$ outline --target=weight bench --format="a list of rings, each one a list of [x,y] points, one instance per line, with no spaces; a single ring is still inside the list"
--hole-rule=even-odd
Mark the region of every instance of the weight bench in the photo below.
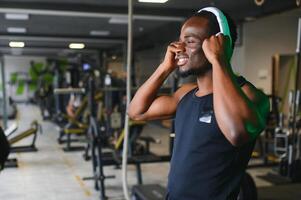
[[[18,124],[15,122],[11,124],[12,125],[8,127],[4,132],[4,133],[6,137],[7,138],[11,136],[18,128]]]
[[[150,184],[152,185],[137,185],[133,186],[132,191],[132,196],[131,194],[132,199],[137,200],[165,200],[166,194],[167,194],[167,190],[163,187],[159,185],[155,184]]]
[[[37,132],[39,128],[39,125],[37,121],[33,121],[31,124],[31,128],[11,138],[8,138],[8,141],[11,147],[11,152],[33,152],[37,151],[37,149],[35,145],[36,140],[37,136]],[[32,141],[30,145],[22,146],[11,146],[25,138],[30,137],[28,136],[33,136],[33,137]],[[8,134],[11,135],[12,133]],[[16,131],[16,128],[15,129]]]
[[[33,121],[31,124],[31,128],[9,139],[8,140],[8,141],[10,145],[10,151],[11,153],[18,152],[33,152],[37,151],[37,149],[35,145],[35,143],[37,136],[37,132],[40,126],[39,125],[37,121]],[[27,137],[31,136],[32,135],[33,135],[33,139],[31,144],[26,146],[11,146],[14,144]],[[5,130],[5,134],[8,138],[9,137],[16,131],[18,127],[17,123],[13,123],[9,128]],[[12,159],[7,159],[4,166],[5,168],[14,167],[18,167],[17,160],[16,158],[10,158]]]

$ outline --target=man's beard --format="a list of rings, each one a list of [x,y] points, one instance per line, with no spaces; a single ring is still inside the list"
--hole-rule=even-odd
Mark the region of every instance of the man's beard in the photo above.
[[[208,71],[212,70],[212,65],[208,63],[209,64],[203,65],[205,66],[195,68],[191,68],[185,71],[181,71],[180,68],[177,72],[180,77],[185,78],[191,75],[199,77],[200,76],[201,76],[205,75]]]

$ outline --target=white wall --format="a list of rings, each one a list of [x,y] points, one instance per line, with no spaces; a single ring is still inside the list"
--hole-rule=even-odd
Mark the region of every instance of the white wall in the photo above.
[[[14,72],[27,72],[28,74],[30,67],[30,62],[32,61],[40,63],[46,63],[46,57],[28,56],[11,56],[7,55],[5,56],[4,57],[4,66],[5,70],[6,82],[8,82],[10,78],[10,74]],[[20,95],[16,96],[15,93],[15,88],[10,87],[7,83],[6,85],[7,95],[11,96],[14,100],[23,101],[25,101],[34,94],[30,93],[28,93],[24,92],[24,95]]]
[[[301,10],[299,9],[280,14],[274,15],[256,20],[256,21],[245,23],[243,27],[243,44],[234,52],[232,65],[251,82],[256,86],[263,89],[267,93],[271,93],[271,56],[277,53],[282,54],[294,54],[296,49],[298,17],[301,17]],[[261,80],[258,76],[259,70],[267,70],[267,77]]]
[[[4,56],[4,62],[6,77],[9,77],[9,73],[10,74],[17,71],[20,72],[28,72],[30,68],[30,62],[32,61],[42,63],[46,63],[46,57],[30,56],[11,56],[8,55]]]

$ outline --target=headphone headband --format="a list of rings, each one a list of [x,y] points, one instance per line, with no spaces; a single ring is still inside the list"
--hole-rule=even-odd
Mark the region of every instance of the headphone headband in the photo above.
[[[201,11],[206,11],[211,13],[215,15],[217,19],[219,25],[220,31],[220,32],[229,37],[230,41],[231,48],[232,49],[232,47],[233,41],[231,35],[229,26],[228,21],[226,17],[223,13],[222,11],[215,7],[206,7],[204,8],[199,10],[198,13],[203,12]],[[231,49],[231,57],[232,55],[232,51]]]

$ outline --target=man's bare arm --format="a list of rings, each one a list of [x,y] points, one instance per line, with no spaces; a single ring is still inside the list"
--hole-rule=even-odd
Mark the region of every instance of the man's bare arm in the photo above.
[[[212,36],[204,41],[203,45],[203,49],[208,61],[212,64],[213,76],[213,100],[214,110],[218,124],[221,130],[230,143],[235,146],[239,146],[258,136],[265,126],[265,122],[266,116],[269,111],[269,102],[267,96],[250,84],[248,83],[241,89],[236,82],[235,77],[230,64],[226,56],[227,47],[226,44],[226,38],[222,35],[217,36]]]
[[[186,84],[182,86],[171,96],[165,95],[159,96],[152,99],[145,99],[145,96],[143,96],[143,90],[139,95],[138,91],[139,92],[138,90],[137,93],[133,99],[129,107],[129,111],[128,113],[131,119],[136,120],[146,120],[165,119],[169,119],[175,114],[178,103],[185,94],[191,90],[196,87],[196,84]]]
[[[128,110],[128,114],[131,119],[136,120],[142,120],[165,119],[170,118],[175,113],[177,105],[182,96],[193,87],[191,84],[182,87],[176,92],[171,96],[158,96],[158,91],[168,76],[173,71],[177,68],[176,63],[175,56],[177,52],[181,51],[185,51],[184,45],[178,42],[174,42],[169,45],[163,62],[159,66],[156,70],[146,82],[139,88],[134,97],[130,103]]]

